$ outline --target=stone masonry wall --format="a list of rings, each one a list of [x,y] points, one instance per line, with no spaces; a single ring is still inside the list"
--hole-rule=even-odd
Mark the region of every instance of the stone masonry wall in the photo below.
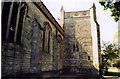
[[[12,42],[8,40],[2,40],[2,72],[3,76],[20,74],[29,73],[36,73],[49,72],[53,70],[57,71],[60,69],[62,69],[63,61],[62,57],[63,55],[62,47],[63,35],[50,20],[51,19],[48,19],[47,15],[43,14],[43,12],[34,4],[35,3],[29,2],[25,4],[27,6],[27,10],[25,16],[24,24],[22,30],[22,37],[21,44],[15,43],[17,42]],[[60,40],[59,40],[56,38],[60,35],[62,39]],[[48,41],[49,39],[49,43],[48,45]],[[43,47],[45,48],[43,51]],[[43,5],[43,3],[40,4]],[[48,31],[48,32],[46,31],[47,29]],[[45,36],[48,35],[50,36]],[[45,31],[45,35],[44,33]],[[48,50],[49,48],[49,52]],[[57,41],[54,41],[55,40]],[[55,45],[57,46],[54,46]]]
[[[9,41],[6,41],[2,42],[2,51],[1,49],[2,53],[1,56],[2,54],[1,60],[2,58],[2,76],[11,75],[9,74],[13,75],[17,74],[17,73],[22,71],[23,59],[22,61],[23,56],[22,55],[24,52],[22,45],[19,45],[15,43],[7,42]]]
[[[29,9],[28,15],[32,17],[32,18],[36,18],[39,23],[40,23],[40,27],[44,28],[44,24],[42,23],[47,22],[49,23],[51,28],[52,28],[51,35],[50,49],[51,51],[49,53],[42,51],[39,50],[41,55],[42,55],[42,59],[41,60],[43,61],[40,61],[41,63],[42,68],[41,66],[42,69],[40,70],[44,71],[48,71],[53,70],[52,65],[53,67],[53,57],[52,59],[53,55],[53,51],[54,53],[58,53],[52,49],[54,49],[53,46],[53,41],[51,40],[56,39],[56,30],[57,30],[51,22],[46,18],[42,12],[41,13],[37,7],[37,9],[33,9],[31,8],[36,8],[36,6],[31,3],[28,3]],[[60,35],[59,31],[58,32]],[[54,42],[57,43],[59,42]]]
[[[93,63],[92,42],[91,30],[90,17],[90,12],[88,9],[88,11],[72,12],[65,12],[65,21],[64,19],[65,23],[64,25],[65,37],[65,51],[64,49],[65,57],[65,64],[63,65],[67,66],[70,66],[71,69],[70,70],[71,72],[75,72],[86,73],[86,72],[91,73],[93,69]]]

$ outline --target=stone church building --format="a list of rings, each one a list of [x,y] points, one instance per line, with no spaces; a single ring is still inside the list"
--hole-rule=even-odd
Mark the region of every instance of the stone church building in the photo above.
[[[87,73],[95,73],[96,69],[100,70],[99,69],[100,64],[101,66],[101,59],[100,36],[99,24],[97,23],[96,16],[96,8],[94,3],[93,6],[88,10],[83,11],[65,12],[63,7],[61,7],[61,18],[59,20],[60,25],[61,25],[64,30],[64,57],[65,57],[64,62],[64,66],[66,69],[67,67],[70,72]]]
[[[63,6],[61,9],[61,17],[59,20],[59,24],[41,0],[40,2],[2,2],[2,6],[1,10],[2,14],[2,29],[2,45],[1,49],[2,69],[2,77],[30,77],[34,76],[39,77],[44,77],[49,76],[51,77],[55,75],[59,75],[62,73],[69,73],[67,72],[74,73],[90,73],[97,74],[99,70],[99,66],[101,65],[101,61],[100,42],[100,37],[99,24],[97,23],[95,5],[93,5],[90,9],[85,11],[67,12],[64,11]]]

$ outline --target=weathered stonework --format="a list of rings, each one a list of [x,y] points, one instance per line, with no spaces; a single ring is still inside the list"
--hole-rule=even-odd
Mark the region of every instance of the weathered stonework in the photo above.
[[[22,23],[21,42],[19,43],[18,44],[16,40],[11,40],[14,42],[9,41],[9,38],[4,38],[2,41],[2,76],[5,77],[11,75],[23,75],[33,73],[39,74],[43,74],[44,77],[46,73],[43,72],[49,72],[55,70],[53,71],[58,71],[63,68],[63,64],[62,66],[63,60],[63,50],[63,30],[57,22],[53,17],[45,6],[42,2],[35,3],[31,2],[27,2],[29,3],[21,3],[20,7],[25,7],[24,12],[24,16],[22,20],[25,21]],[[3,7],[6,5],[8,4],[4,4]],[[4,31],[7,29],[3,29]],[[14,4],[18,5],[15,3],[14,3]],[[20,32],[19,29],[18,32]],[[19,25],[18,28],[20,27]],[[20,36],[15,36],[18,37]],[[5,9],[4,7],[3,9]],[[19,19],[18,17],[17,19]],[[2,27],[4,27],[3,25]],[[13,5],[12,6],[13,8]],[[14,27],[13,28],[14,30]],[[16,33],[16,30],[15,31]]]
[[[65,32],[64,43],[65,46],[64,51],[64,58],[65,56],[64,66],[67,71],[67,72],[80,73],[91,73],[96,74],[97,72],[96,68],[97,69],[99,70],[99,65],[101,60],[99,60],[101,54],[100,53],[100,41],[99,26],[96,20],[95,10],[95,6],[93,4],[93,7],[89,10],[83,11],[67,12],[64,11],[63,6],[61,9],[61,18],[59,19],[60,25],[63,25],[63,28]],[[96,33],[93,33],[94,32]]]
[[[29,77],[33,76],[44,77],[52,77],[60,74],[65,72],[80,73],[86,74],[87,73],[93,73],[97,74],[96,69],[99,69],[99,63],[101,62],[100,51],[100,45],[99,26],[95,17],[95,6],[93,6],[90,10],[74,12],[64,12],[63,6],[61,9],[61,19],[59,19],[60,23],[60,26],[58,23],[51,14],[44,4],[40,1],[41,2],[21,2],[17,3],[13,2],[5,3],[7,2],[2,3],[2,77],[25,77],[25,76]]]

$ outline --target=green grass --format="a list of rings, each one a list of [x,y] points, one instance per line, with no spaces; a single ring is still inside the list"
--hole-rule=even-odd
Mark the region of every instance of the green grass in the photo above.
[[[108,72],[116,72],[120,71],[120,69],[119,69],[116,67],[109,67],[108,70]]]

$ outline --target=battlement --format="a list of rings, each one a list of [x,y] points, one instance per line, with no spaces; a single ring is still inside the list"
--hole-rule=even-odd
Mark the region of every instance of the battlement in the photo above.
[[[65,19],[69,18],[73,18],[82,17],[80,18],[85,17],[89,17],[90,15],[90,10],[86,10],[84,11],[75,11],[69,12],[65,12]]]

